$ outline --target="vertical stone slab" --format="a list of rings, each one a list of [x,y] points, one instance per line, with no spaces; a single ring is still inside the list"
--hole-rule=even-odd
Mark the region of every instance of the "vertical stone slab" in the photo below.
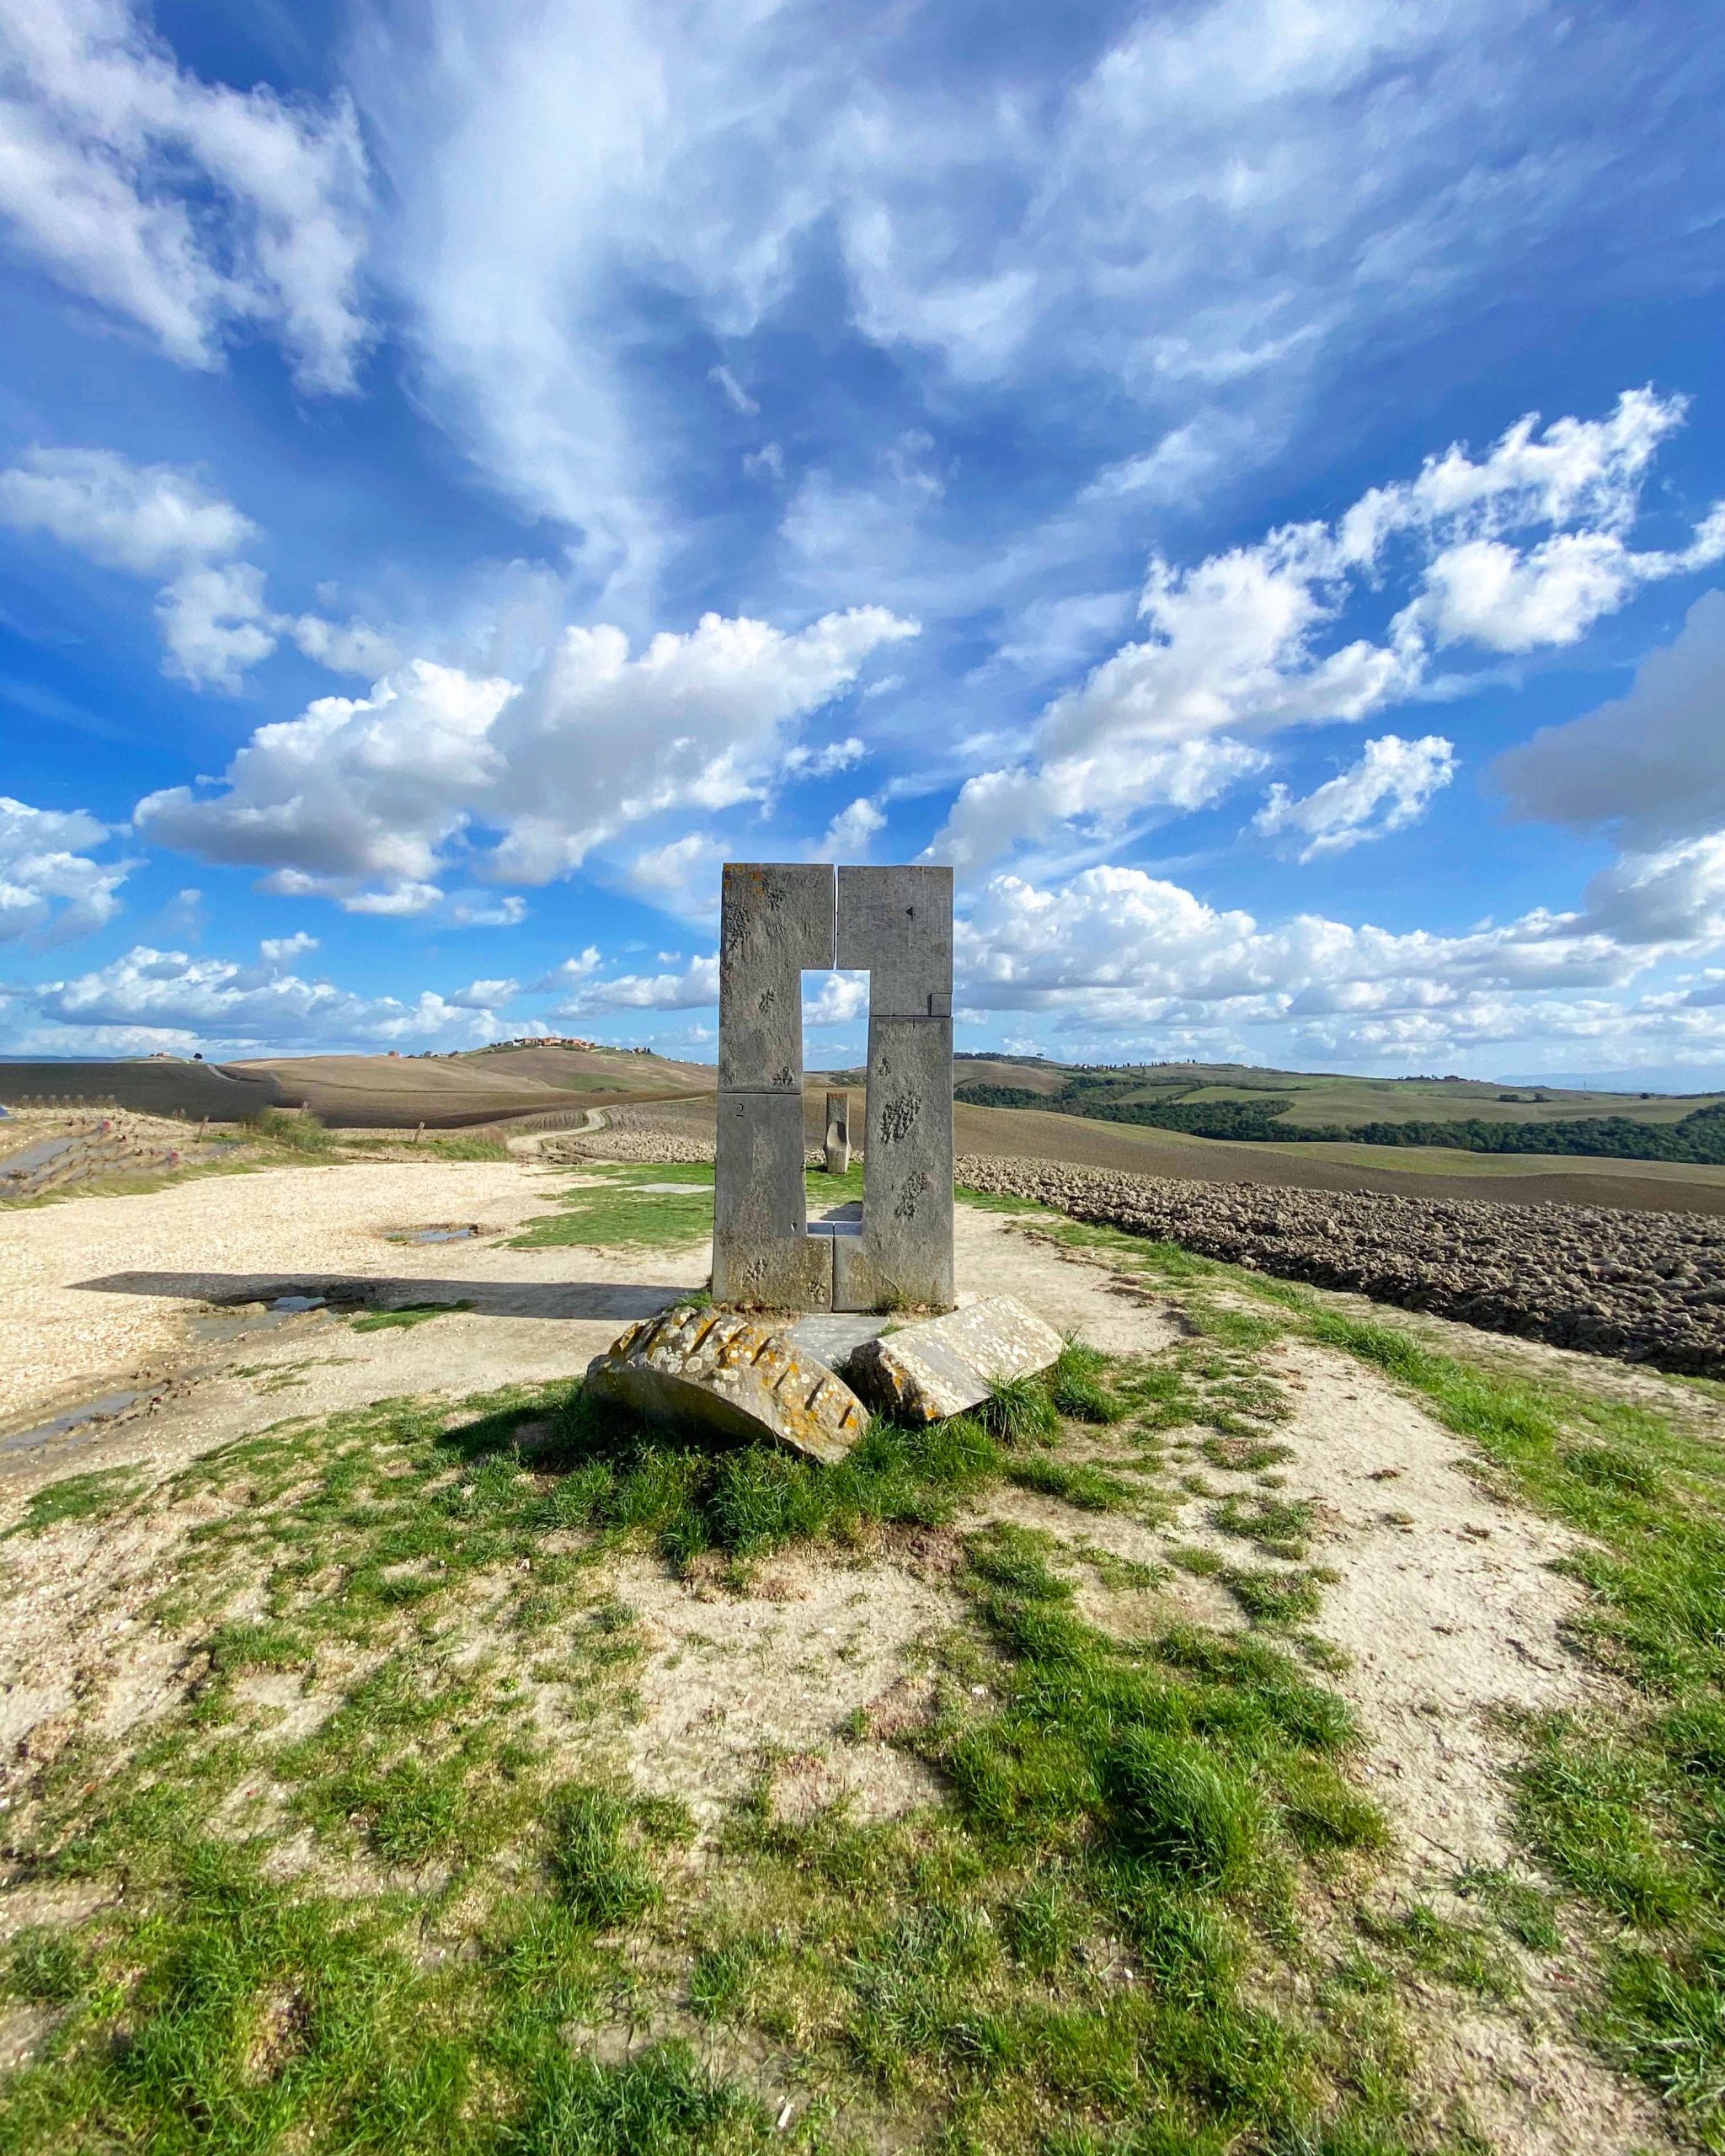
[[[953,878],[949,867],[841,867],[837,883],[837,963],[870,973],[870,1021],[862,1235],[835,1240],[835,1309],[870,1309],[889,1305],[949,1308],[954,1300],[952,1065]]]
[[[848,1171],[851,1153],[849,1123],[850,1105],[848,1091],[830,1090],[826,1095],[825,1149],[825,1163],[827,1173],[841,1177]]]
[[[800,1094],[802,1075],[801,972],[830,968],[834,962],[835,871],[824,864],[726,864],[724,869],[720,947],[719,1089],[765,1089]]]
[[[953,971],[953,870],[943,866],[841,867],[836,873],[836,965],[841,969],[868,969],[870,974],[870,1016],[950,1017]]]
[[[830,1240],[807,1236],[804,1174],[801,974],[834,963],[835,871],[824,864],[726,864],[724,872],[720,942],[720,1029],[715,1167],[714,1293],[717,1301],[762,1307],[825,1310],[831,1305],[832,1262]]]
[[[860,1238],[835,1239],[835,1309],[871,1309],[889,1305],[949,1309],[955,1299],[953,1249],[953,1125],[952,1097],[952,1025],[949,1018],[870,1016],[869,1075],[865,1129],[863,1232]]]

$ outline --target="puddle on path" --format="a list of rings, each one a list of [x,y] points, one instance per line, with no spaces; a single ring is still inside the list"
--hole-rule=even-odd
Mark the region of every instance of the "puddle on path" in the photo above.
[[[449,1243],[477,1238],[481,1231],[476,1225],[444,1225],[385,1232],[384,1240],[397,1244],[425,1245]]]
[[[111,1420],[151,1396],[142,1390],[115,1393],[67,1411],[31,1430],[0,1439],[0,1454],[34,1450],[83,1430],[91,1424]]]

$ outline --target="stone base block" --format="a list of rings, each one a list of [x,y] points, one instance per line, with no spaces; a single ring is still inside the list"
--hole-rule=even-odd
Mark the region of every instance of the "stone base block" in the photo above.
[[[834,1307],[833,1236],[812,1235],[763,1242],[740,1242],[725,1248],[715,1241],[713,1292],[715,1302],[734,1308],[780,1311],[829,1311]]]
[[[625,1407],[657,1422],[701,1428],[740,1440],[770,1438],[829,1464],[843,1458],[867,1427],[868,1413],[850,1388],[824,1364],[799,1348],[780,1331],[735,1314],[681,1307],[633,1326],[588,1366],[585,1385],[591,1396]]]
[[[1011,1297],[989,1298],[936,1318],[895,1328],[857,1347],[845,1365],[851,1382],[871,1406],[902,1421],[927,1422],[964,1412],[984,1402],[996,1384],[1045,1369],[1057,1358],[1064,1344],[1059,1334]]]

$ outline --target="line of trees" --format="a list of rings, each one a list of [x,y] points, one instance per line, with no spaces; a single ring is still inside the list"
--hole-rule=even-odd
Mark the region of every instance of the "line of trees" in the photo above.
[[[1479,1119],[1374,1121],[1348,1125],[1320,1125],[1284,1122],[1293,1096],[1269,1096],[1249,1102],[1131,1102],[1112,1098],[1092,1086],[1071,1086],[1054,1095],[1001,1086],[975,1085],[957,1087],[954,1098],[977,1106],[1040,1109],[1231,1142],[1343,1143],[1393,1147],[1431,1146],[1487,1153],[1530,1153],[1725,1165],[1725,1106],[1704,1106],[1674,1123],[1651,1123],[1621,1116],[1503,1122]]]

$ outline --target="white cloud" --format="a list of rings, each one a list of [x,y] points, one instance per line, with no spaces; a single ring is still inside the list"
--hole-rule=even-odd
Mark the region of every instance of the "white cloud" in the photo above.
[[[101,863],[89,857],[110,835],[107,826],[82,810],[48,812],[0,794],[0,942],[26,938],[36,942],[61,942],[90,932],[110,921],[119,910],[118,889],[136,862]]]
[[[867,1015],[869,1006],[869,977],[866,972],[829,971],[813,977],[819,984],[813,996],[804,994],[801,1010],[805,1025],[815,1027],[843,1026]]]
[[[451,1005],[458,1009],[489,1011],[494,1007],[507,1005],[520,993],[520,982],[510,978],[475,979],[465,987],[451,994],[446,1000]]]
[[[718,387],[733,410],[740,415],[751,417],[758,415],[761,406],[743,387],[729,368],[718,364],[709,370],[708,379]]]
[[[795,744],[784,755],[782,768],[789,775],[799,777],[820,777],[838,773],[851,768],[864,759],[868,751],[861,738],[852,735],[821,744]]]
[[[1460,445],[1429,461],[1415,479],[1372,489],[1334,522],[1284,526],[1187,570],[1153,556],[1140,606],[1149,633],[1119,649],[1042,714],[1033,761],[974,775],[964,785],[932,850],[964,865],[978,864],[1067,825],[1105,845],[1148,810],[1200,805],[1254,766],[1249,740],[1296,726],[1360,722],[1419,691],[1437,646],[1464,640],[1495,651],[1567,643],[1644,582],[1695,569],[1725,551],[1725,517],[1714,511],[1682,552],[1632,553],[1621,541],[1658,445],[1682,419],[1683,401],[1635,390],[1601,421],[1521,419],[1477,462]],[[1359,636],[1334,643],[1344,611],[1359,595],[1399,574],[1416,586],[1381,644]],[[1524,553],[1502,535],[1578,520],[1585,528],[1558,531]]]
[[[367,335],[356,287],[367,196],[366,161],[355,116],[345,98],[287,103],[264,85],[242,92],[182,72],[165,43],[121,0],[6,0],[0,7],[0,214],[16,246],[69,291],[140,328],[175,361],[202,369],[220,366],[224,340],[260,327],[280,340],[302,388],[347,391]]]
[[[163,577],[239,552],[260,536],[257,526],[190,470],[163,465],[138,466],[110,450],[36,447],[25,451],[14,466],[0,473],[0,518],[21,531],[45,532],[100,563],[141,577]]]
[[[1725,890],[1725,842],[1705,860],[1648,864],[1642,884],[1596,882],[1578,913],[1532,912],[1499,928],[1487,925],[1459,936],[1355,926],[1308,913],[1268,928],[1242,910],[1217,910],[1179,886],[1137,869],[1088,868],[1060,889],[1042,889],[1014,874],[991,878],[954,932],[960,995],[967,1008],[1072,1011],[1097,1028],[1161,1027],[1194,1011],[1242,1024],[1463,1010],[1484,1001],[1624,985],[1664,947],[1713,936]]]
[[[1584,899],[1589,921],[1595,927],[1630,946],[1710,942],[1725,935],[1725,832],[1717,832],[1649,852],[1627,854],[1595,877],[1589,886]]]
[[[628,864],[622,879],[627,888],[644,901],[661,910],[702,919],[715,916],[718,910],[721,869],[728,850],[725,841],[697,830],[680,839],[638,853]]]
[[[248,563],[232,563],[186,571],[163,590],[158,600],[158,615],[168,655],[167,670],[195,686],[238,691],[246,670],[270,655],[276,646],[275,624],[264,606],[263,571]]]
[[[306,655],[336,671],[380,673],[396,660],[392,640],[360,622],[339,625],[309,614],[293,618],[276,613],[266,604],[263,570],[232,558],[263,536],[256,526],[189,469],[166,466],[139,467],[111,450],[35,448],[0,474],[0,519],[23,531],[44,532],[104,566],[145,578],[166,578],[157,598],[157,616],[167,654],[165,670],[198,687],[238,691],[246,670],[270,655],[283,633],[291,637]]]
[[[558,990],[574,988],[587,980],[597,971],[602,962],[598,947],[590,945],[577,956],[564,960],[531,985],[535,991]]]
[[[519,926],[530,911],[525,900],[515,894],[484,896],[477,894],[454,896],[447,905],[446,916],[451,925],[459,927],[494,927]]]
[[[260,955],[265,964],[274,969],[288,970],[296,958],[319,947],[319,939],[304,931],[296,931],[286,937],[263,939],[259,945]]]
[[[357,675],[369,680],[378,678],[400,664],[403,657],[394,638],[359,621],[341,625],[308,613],[281,624],[305,655],[335,672]]]
[[[1722,754],[1721,717],[1725,681],[1725,592],[1713,591],[1697,600],[1675,642],[1642,659],[1629,691],[1578,719],[1541,730],[1498,759],[1491,771],[1516,816],[1558,824],[1578,831],[1604,830],[1641,847],[1725,826],[1725,754]]]
[[[1695,67],[1689,126],[1673,118],[1669,38],[1653,12],[1561,21],[1541,1],[1218,0],[1086,15],[1051,66],[1042,35],[1002,20],[957,69],[938,11],[901,10],[887,33],[858,41],[811,0],[737,10],[701,1],[514,9],[451,0],[435,10],[372,10],[361,21],[355,79],[399,198],[388,258],[434,406],[488,473],[532,508],[578,526],[593,574],[644,584],[673,545],[674,488],[698,440],[665,417],[653,372],[665,310],[702,328],[750,380],[750,336],[803,306],[942,377],[1137,403],[1162,446],[1123,469],[1122,482],[1168,498],[1215,467],[1188,429],[1256,430],[1258,405],[1279,424],[1349,347],[1385,348],[1509,274],[1532,300],[1586,259],[1592,276],[1636,272],[1682,244],[1660,190],[1692,149],[1713,74]]]
[[[574,1015],[596,1008],[676,1010],[711,1006],[717,1003],[718,990],[718,961],[716,954],[693,958],[681,972],[650,975],[627,974],[590,983],[572,1003],[562,1007],[565,1015]]]
[[[1434,795],[1453,778],[1455,766],[1452,743],[1434,734],[1410,741],[1391,734],[1368,742],[1358,762],[1299,800],[1293,799],[1284,784],[1274,785],[1252,823],[1255,829],[1267,835],[1293,834],[1306,841],[1299,857],[1301,862],[1405,829],[1423,815]]]
[[[541,884],[578,867],[593,850],[644,821],[683,808],[710,812],[765,795],[796,724],[851,684],[873,651],[916,632],[915,626],[875,608],[857,608],[788,634],[758,622],[707,615],[686,635],[660,634],[633,658],[623,632],[612,627],[567,629],[543,665],[523,686],[415,660],[378,684],[368,698],[320,698],[297,718],[259,728],[232,761],[219,794],[200,797],[184,786],[156,792],[137,804],[137,826],[152,839],[216,861],[272,870],[271,889],[330,895],[353,910],[417,910],[434,903],[458,842],[474,852],[485,875],[502,880]],[[492,844],[475,835],[475,825],[501,834]]]
[[[32,992],[36,1010],[51,1025],[78,1030],[141,1027],[182,1046],[200,1043],[231,1051],[404,1043],[465,1045],[489,1038],[489,1013],[469,1012],[433,992],[421,992],[411,1004],[390,997],[366,999],[266,963],[254,966],[139,945],[108,964],[77,978],[46,983]]]
[[[831,819],[816,857],[837,862],[859,863],[867,860],[873,840],[886,825],[887,818],[875,803],[864,796],[856,799]]]

